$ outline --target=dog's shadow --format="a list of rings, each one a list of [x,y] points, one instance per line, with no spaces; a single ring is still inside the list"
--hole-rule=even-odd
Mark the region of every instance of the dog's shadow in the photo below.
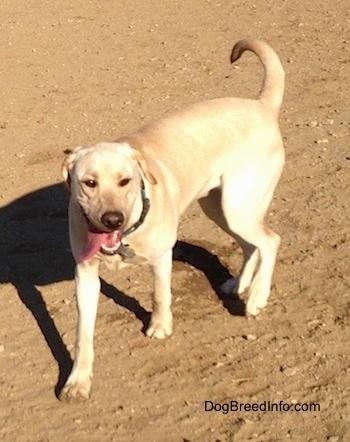
[[[20,299],[31,313],[59,367],[59,375],[55,391],[57,395],[63,386],[72,366],[72,359],[63,341],[40,291],[37,287],[67,280],[72,280],[74,276],[74,262],[69,248],[67,215],[68,199],[63,184],[55,184],[32,192],[19,198],[7,205],[0,208],[0,224],[2,230],[0,240],[0,283],[10,283],[15,287]],[[230,313],[236,315],[244,315],[244,305],[242,301],[231,296],[225,296],[220,289],[220,284],[230,277],[229,273],[221,264],[217,258],[202,247],[188,244],[184,242],[178,242],[174,250],[174,259],[188,263],[204,272],[218,296]],[[143,325],[143,331],[147,328],[151,314],[141,306],[138,301],[113,287],[106,282],[102,280],[102,292],[123,307],[134,313]],[[74,289],[72,285],[72,295]]]
[[[183,262],[191,265],[204,273],[218,297],[230,314],[236,316],[245,316],[245,304],[237,295],[231,294],[225,294],[221,289],[222,284],[232,277],[226,268],[222,265],[217,257],[200,246],[191,244],[181,241],[177,241],[173,253],[173,260]],[[137,300],[121,292],[116,288],[102,279],[101,290],[103,294],[112,299],[119,305],[133,312],[137,318],[141,321],[143,325],[142,332],[145,333],[149,324],[151,313],[144,309]]]
[[[232,277],[227,268],[223,266],[218,257],[199,245],[190,244],[182,241],[178,241],[174,249],[174,260],[187,263],[204,273],[218,297],[230,314],[236,316],[245,316],[245,303],[237,295],[224,293],[221,289],[222,284]]]

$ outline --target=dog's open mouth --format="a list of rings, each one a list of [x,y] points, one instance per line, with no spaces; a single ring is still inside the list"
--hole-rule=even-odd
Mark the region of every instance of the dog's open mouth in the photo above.
[[[112,255],[116,254],[121,245],[122,235],[123,232],[121,230],[117,230],[109,232],[100,231],[93,227],[88,220],[88,230],[86,239],[83,250],[79,258],[79,262],[82,262],[92,258],[96,253],[101,252],[107,255]]]

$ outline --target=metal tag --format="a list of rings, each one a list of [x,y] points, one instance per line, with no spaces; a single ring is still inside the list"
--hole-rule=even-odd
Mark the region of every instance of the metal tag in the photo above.
[[[136,255],[134,251],[128,246],[123,244],[121,244],[119,248],[117,253],[126,259],[131,259],[135,257]]]

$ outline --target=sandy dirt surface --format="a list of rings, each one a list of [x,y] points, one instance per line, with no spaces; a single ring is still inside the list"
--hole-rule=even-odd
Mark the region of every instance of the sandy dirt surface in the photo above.
[[[206,441],[350,441],[350,275],[349,271],[350,217],[349,213],[350,157],[350,10],[348,0],[308,2],[300,0],[229,1],[211,0],[173,1],[38,1],[17,2],[2,0],[0,27],[0,202],[1,237],[0,382],[0,441],[56,441],[189,442]],[[169,109],[178,108],[200,100],[229,95],[256,97],[261,83],[262,70],[254,55],[245,54],[235,68],[229,65],[229,55],[234,42],[243,37],[260,38],[270,43],[280,56],[286,72],[286,93],[280,121],[286,148],[286,167],[267,218],[270,226],[282,236],[269,305],[256,320],[244,317],[244,299],[236,300],[223,295],[218,288],[229,274],[236,275],[243,257],[235,243],[204,217],[195,203],[181,222],[173,272],[173,286],[175,326],[173,337],[164,341],[149,340],[142,331],[151,307],[151,278],[148,268],[136,268],[116,274],[104,269],[95,341],[96,354],[92,398],[88,402],[71,405],[60,402],[56,396],[71,367],[75,337],[74,265],[69,249],[67,227],[67,199],[59,176],[63,149],[95,141],[112,140]],[[215,403],[217,411],[205,411],[205,401]],[[268,402],[278,404],[278,411],[267,410]],[[246,404],[245,410],[235,411],[235,403]],[[292,411],[296,404],[303,404],[305,411]],[[233,410],[225,413],[225,405],[232,402]]]

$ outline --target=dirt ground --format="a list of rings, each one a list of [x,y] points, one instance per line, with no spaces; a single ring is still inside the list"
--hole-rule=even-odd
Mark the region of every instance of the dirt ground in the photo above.
[[[1,1],[0,45],[0,155],[1,287],[0,334],[0,441],[136,441],[173,442],[222,441],[350,441],[350,276],[349,272],[350,100],[350,10],[348,0],[308,2],[300,0],[229,1],[211,0],[174,1],[38,1],[17,2]],[[253,97],[258,94],[263,72],[255,57],[246,53],[235,68],[228,63],[233,42],[243,37],[260,38],[270,43],[280,56],[286,72],[286,93],[280,121],[286,148],[286,167],[267,218],[270,226],[282,236],[269,305],[256,320],[244,317],[244,299],[231,299],[220,292],[219,286],[227,277],[238,273],[242,256],[238,247],[203,216],[196,204],[189,209],[181,224],[173,271],[173,286],[175,327],[173,337],[164,341],[148,340],[142,330],[152,303],[150,271],[145,267],[114,273],[104,270],[95,341],[96,354],[92,398],[87,402],[67,406],[55,397],[71,369],[76,321],[73,275],[74,265],[69,249],[67,227],[67,199],[60,179],[60,165],[66,148],[95,141],[112,140],[165,111],[205,99],[230,95]],[[276,411],[265,409],[269,401],[281,407]],[[240,411],[235,411],[234,404],[248,404]],[[204,409],[215,402],[217,411]],[[224,412],[232,400],[233,411]],[[299,403],[305,411],[292,410]]]

